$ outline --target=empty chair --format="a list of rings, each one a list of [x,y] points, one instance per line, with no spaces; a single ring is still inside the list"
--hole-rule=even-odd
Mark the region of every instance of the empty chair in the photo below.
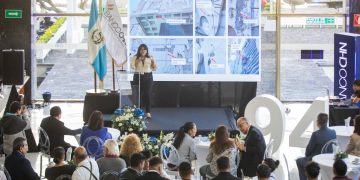
[[[38,129],[39,137],[40,155],[40,178],[42,175],[42,162],[43,164],[42,157],[44,156],[48,158],[48,162],[49,164],[51,159],[50,150],[50,141],[48,136],[46,132],[43,128],[39,127]]]
[[[271,139],[268,144],[265,150],[264,156],[264,160],[266,158],[271,158],[273,153],[273,149],[274,139]]]
[[[163,160],[165,168],[166,173],[170,174],[168,175],[172,175],[176,178],[178,175],[177,169],[179,164],[180,156],[176,148],[172,145],[168,145],[162,144],[160,150],[160,158]],[[176,164],[170,164],[169,161],[170,157],[172,159],[171,162],[179,162]]]

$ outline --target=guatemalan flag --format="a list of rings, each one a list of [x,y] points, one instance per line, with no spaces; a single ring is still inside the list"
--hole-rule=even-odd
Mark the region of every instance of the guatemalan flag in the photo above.
[[[103,81],[104,77],[105,76],[107,71],[106,60],[106,49],[104,40],[104,36],[102,34],[100,26],[100,19],[98,16],[98,12],[97,7],[96,0],[92,0],[88,30],[88,42],[89,60],[97,74],[98,74],[100,80]]]

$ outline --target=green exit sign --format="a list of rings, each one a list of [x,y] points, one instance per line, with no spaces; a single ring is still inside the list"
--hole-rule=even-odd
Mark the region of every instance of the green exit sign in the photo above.
[[[5,12],[5,18],[20,19],[22,18],[22,10],[6,9]]]
[[[335,18],[333,17],[310,17],[306,18],[306,25],[335,25]]]

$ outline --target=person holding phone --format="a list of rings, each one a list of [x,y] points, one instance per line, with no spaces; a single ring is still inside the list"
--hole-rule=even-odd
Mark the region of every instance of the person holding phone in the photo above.
[[[150,110],[151,106],[151,97],[153,81],[152,71],[155,71],[157,67],[154,57],[149,55],[148,49],[147,45],[143,44],[141,44],[138,48],[136,55],[132,58],[131,67],[135,72],[134,76],[133,83],[138,83],[140,77],[140,91],[141,107],[145,108],[146,116],[147,118],[151,118]]]

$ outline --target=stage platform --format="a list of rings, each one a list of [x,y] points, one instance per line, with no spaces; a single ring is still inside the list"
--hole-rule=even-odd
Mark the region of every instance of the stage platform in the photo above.
[[[147,130],[144,132],[153,135],[158,134],[161,130],[164,132],[175,132],[186,122],[191,121],[196,123],[198,131],[198,134],[206,135],[210,132],[215,130],[218,125],[224,125],[228,127],[230,131],[234,130],[236,129],[236,125],[232,110],[230,107],[221,108],[199,107],[180,107],[178,108],[175,107],[171,108],[152,108],[152,117],[147,124]]]

